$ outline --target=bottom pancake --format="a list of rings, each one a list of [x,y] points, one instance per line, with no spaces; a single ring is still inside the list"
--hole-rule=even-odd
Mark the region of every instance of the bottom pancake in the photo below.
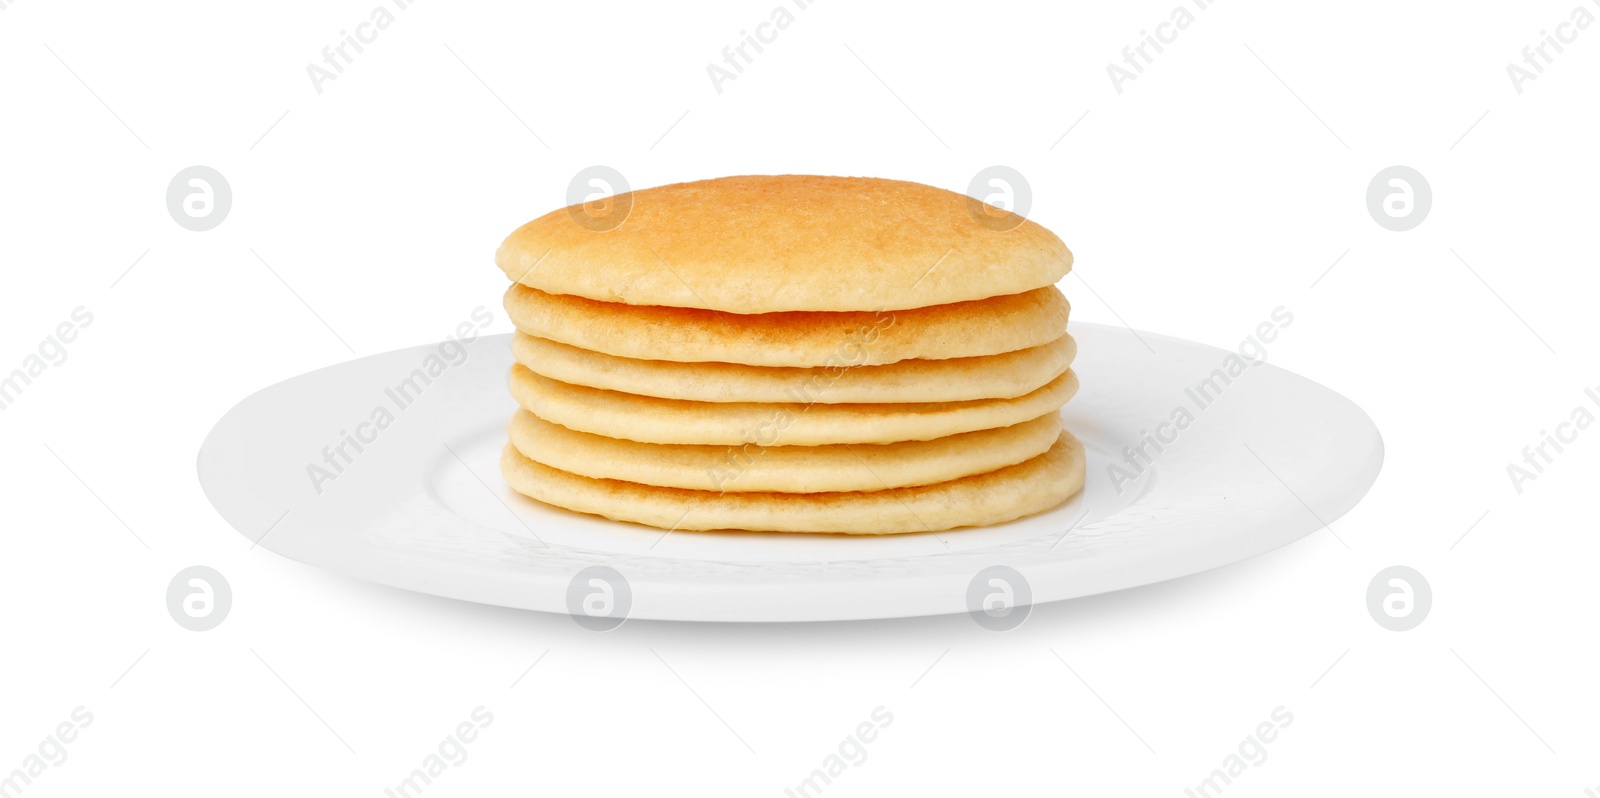
[[[508,443],[502,454],[501,471],[511,487],[526,496],[561,508],[671,530],[741,530],[815,533],[882,534],[941,531],[958,527],[997,524],[1051,509],[1080,491],[1085,477],[1084,448],[1070,433],[1064,431],[1048,451],[1029,460],[990,472],[920,487],[874,491],[794,494],[753,492],[729,493],[649,486],[636,483],[580,476],[531,461]]]

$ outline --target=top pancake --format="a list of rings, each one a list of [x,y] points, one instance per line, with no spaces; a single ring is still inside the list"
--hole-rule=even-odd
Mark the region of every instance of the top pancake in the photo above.
[[[866,311],[911,309],[1024,292],[1054,284],[1071,269],[1072,254],[1051,231],[956,193],[915,183],[880,179],[788,175],[730,177],[644,189],[611,199],[613,213],[627,212],[620,225],[579,223],[593,219],[580,204],[548,213],[513,232],[498,249],[496,263],[514,281],[553,294],[569,294],[605,302],[707,309],[746,314],[786,311]]]

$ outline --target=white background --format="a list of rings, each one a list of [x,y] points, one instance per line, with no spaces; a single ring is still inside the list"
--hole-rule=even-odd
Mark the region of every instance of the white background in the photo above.
[[[895,720],[826,794],[1184,794],[1281,705],[1295,720],[1225,795],[1580,795],[1600,786],[1594,502],[1600,431],[1589,430],[1518,496],[1505,470],[1599,386],[1594,236],[1600,25],[1585,31],[1518,95],[1505,69],[1581,2],[1296,4],[1220,0],[1118,94],[1104,71],[1180,0],[1089,4],[817,3],[718,95],[704,70],[779,2],[517,4],[418,2],[318,95],[304,70],[380,1],[84,3],[14,0],[0,13],[0,372],[16,368],[79,305],[95,320],[0,418],[4,526],[0,546],[0,776],[17,766],[81,704],[95,719],[25,794],[382,795],[481,705],[495,720],[426,794],[784,794],[881,705]],[[507,331],[492,250],[515,225],[560,205],[571,175],[594,162],[618,167],[636,187],[726,174],[808,172],[906,178],[962,191],[978,168],[1007,163],[1032,182],[1034,217],[1075,250],[1074,319],[1129,325],[1231,348],[1278,304],[1297,314],[1269,357],[1361,403],[1385,434],[1388,463],[1367,500],[1325,532],[1234,567],[1163,585],[1039,608],[1019,630],[996,635],[964,617],[780,627],[631,623],[608,635],[584,631],[567,618],[479,607],[364,585],[256,550],[218,519],[196,485],[195,452],[212,422],[247,393],[319,366],[443,338],[479,304]],[[233,614],[213,632],[185,632],[167,616],[163,592],[177,570],[198,563],[221,570],[234,589]],[[1410,633],[1380,629],[1363,605],[1368,580],[1393,563],[1421,570],[1435,591],[1431,617]],[[231,216],[209,233],[181,229],[164,207],[167,181],[193,163],[220,169],[235,193]],[[1367,214],[1366,183],[1392,163],[1420,169],[1435,194],[1431,216],[1409,233],[1385,231]]]

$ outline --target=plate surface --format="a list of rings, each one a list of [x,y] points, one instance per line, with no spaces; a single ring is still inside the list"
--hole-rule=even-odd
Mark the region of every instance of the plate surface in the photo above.
[[[1384,457],[1380,433],[1360,407],[1312,381],[1266,363],[1251,365],[1225,350],[1149,333],[1074,322],[1082,389],[1062,413],[1089,453],[1086,488],[1079,496],[1050,512],[994,527],[892,536],[853,536],[670,532],[571,513],[528,500],[506,487],[496,466],[514,404],[507,391],[510,335],[483,336],[471,343],[424,346],[363,358],[286,380],[244,399],[218,422],[199,451],[199,479],[209,500],[228,523],[258,545],[292,559],[386,585],[485,604],[566,613],[573,577],[589,566],[609,566],[626,579],[632,618],[707,621],[806,621],[903,617],[968,612],[968,586],[982,569],[1002,564],[1024,575],[1032,604],[1089,595],[1193,574],[1260,554],[1319,530],[1355,505],[1375,480]]]

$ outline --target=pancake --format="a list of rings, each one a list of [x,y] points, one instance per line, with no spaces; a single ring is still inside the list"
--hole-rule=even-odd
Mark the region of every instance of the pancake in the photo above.
[[[518,330],[535,336],[618,357],[685,362],[721,362],[784,367],[818,367],[846,363],[881,365],[908,359],[943,359],[991,355],[1044,345],[1060,337],[1067,324],[1070,308],[1062,293],[1053,287],[971,301],[889,312],[793,312],[744,315],[699,309],[630,305],[548,293],[514,283],[504,296],[504,307]]]
[[[1081,490],[1085,474],[1084,449],[1072,435],[1064,431],[1046,453],[1003,469],[925,486],[872,492],[786,493],[723,493],[652,486],[610,479],[593,479],[535,463],[508,443],[501,456],[501,471],[513,489],[538,501],[584,513],[671,530],[743,530],[820,533],[881,534],[940,531],[958,527],[996,524],[1051,509]]]
[[[844,366],[803,369],[720,363],[691,364],[612,357],[517,332],[511,345],[516,361],[537,374],[571,384],[647,396],[705,402],[889,403],[946,402],[1017,397],[1038,389],[1066,371],[1077,351],[1074,339],[1066,335],[1047,345],[994,356],[929,361],[910,360],[884,366]]]
[[[1014,425],[1059,409],[1078,389],[1078,379],[1070,369],[1045,386],[1021,397],[960,402],[870,404],[716,403],[646,397],[569,384],[538,375],[519,364],[511,366],[510,390],[520,405],[541,418],[576,431],[648,443],[734,445],[754,443],[764,446],[813,446],[844,443],[889,443],[911,440],[928,440],[969,431]]]
[[[1070,271],[1073,256],[1058,237],[1037,224],[991,207],[982,223],[965,195],[916,183],[870,178],[787,175],[730,177],[644,189],[620,196],[608,206],[628,209],[619,226],[590,229],[583,204],[551,212],[515,230],[497,250],[496,264],[514,281],[551,293],[576,295],[605,302],[710,309],[744,315],[783,311],[868,311],[919,308],[1024,292],[1054,284]]]
[[[864,492],[937,483],[1007,467],[1037,456],[1048,450],[1062,431],[1058,412],[1012,426],[964,433],[928,441],[803,447],[672,445],[641,443],[570,430],[519,409],[509,427],[511,444],[524,456],[543,465],[585,477],[705,491],[803,493],[854,491]]]

